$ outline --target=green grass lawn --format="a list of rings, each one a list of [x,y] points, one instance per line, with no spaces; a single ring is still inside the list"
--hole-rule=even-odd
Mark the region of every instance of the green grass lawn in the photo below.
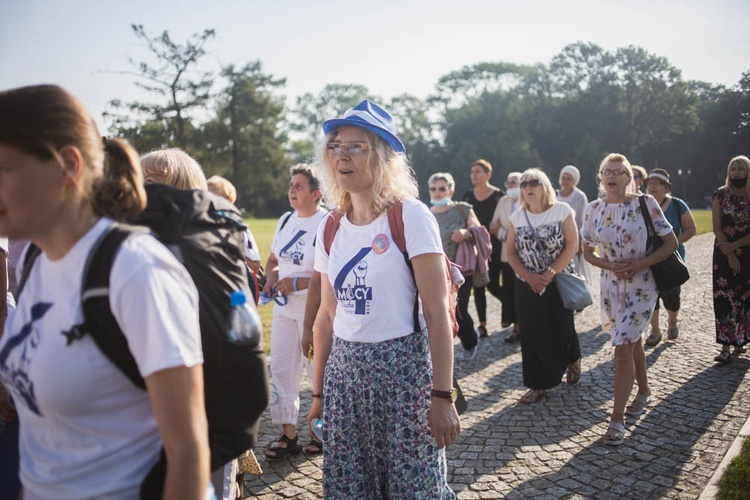
[[[712,218],[711,211],[706,209],[701,209],[699,210],[691,210],[696,221],[697,231],[697,235],[712,232]]]

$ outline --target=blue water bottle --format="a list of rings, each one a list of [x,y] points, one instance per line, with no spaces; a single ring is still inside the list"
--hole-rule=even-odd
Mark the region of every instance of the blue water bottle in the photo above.
[[[226,336],[234,343],[253,348],[258,346],[261,340],[262,324],[261,320],[255,308],[248,302],[247,293],[244,291],[235,291],[230,295],[231,314],[229,330]]]

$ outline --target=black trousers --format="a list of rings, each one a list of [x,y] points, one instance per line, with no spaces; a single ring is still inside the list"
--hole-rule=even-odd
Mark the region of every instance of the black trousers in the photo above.
[[[470,315],[468,309],[469,300],[471,295],[472,287],[472,281],[471,277],[467,277],[463,285],[459,288],[457,302],[456,312],[457,320],[459,325],[458,336],[464,349],[469,350],[476,346],[478,341],[473,320]]]
[[[486,323],[487,319],[486,317],[487,301],[485,293],[485,288],[496,298],[501,301],[503,300],[502,288],[500,285],[500,276],[502,267],[501,256],[501,242],[494,237],[491,237],[492,245],[492,251],[488,263],[489,284],[485,287],[473,288],[474,294],[475,305],[477,309],[478,317],[480,323]]]

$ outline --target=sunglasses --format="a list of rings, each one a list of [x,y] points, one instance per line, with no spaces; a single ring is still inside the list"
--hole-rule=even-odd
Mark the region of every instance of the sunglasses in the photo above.
[[[532,179],[532,180],[520,182],[520,187],[521,189],[525,189],[527,187],[535,188],[539,186],[540,185],[540,181],[536,179]]]
[[[610,176],[620,176],[627,175],[627,171],[626,170],[618,169],[617,170],[611,169],[605,169],[600,172],[601,177]]]
[[[634,173],[633,178],[637,180],[642,178],[641,177],[641,176],[637,174],[635,174]]]
[[[438,191],[440,192],[444,192],[448,191],[448,188],[444,186],[430,186],[429,189],[430,192],[434,192]]]
[[[347,152],[351,156],[360,154],[368,149],[366,143],[362,142],[350,142],[346,143],[332,142],[327,144],[326,145],[326,150],[328,154],[333,155],[339,153],[343,150]]]

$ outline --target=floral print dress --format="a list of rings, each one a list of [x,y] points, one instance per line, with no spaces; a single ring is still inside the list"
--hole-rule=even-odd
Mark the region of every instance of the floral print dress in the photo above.
[[[736,275],[731,271],[727,258],[718,247],[714,247],[713,258],[713,292],[716,332],[716,342],[726,345],[742,346],[750,342],[750,247],[744,246],[736,253],[742,270]],[[733,195],[723,186],[712,195],[719,201],[721,216],[721,228],[729,242],[735,241],[750,233],[750,197]]]
[[[608,203],[599,199],[588,204],[584,212],[581,235],[585,243],[590,247],[598,247],[601,257],[611,262],[619,262],[644,259],[647,255],[647,242],[648,232],[642,215],[638,197],[634,197],[622,203]],[[636,343],[647,328],[658,294],[650,269],[646,268],[629,279],[619,280],[611,270],[602,269],[600,282],[602,326],[604,331],[609,331],[614,346]],[[672,227],[664,216],[659,205],[651,195],[643,195],[657,234],[662,237],[672,232]]]

